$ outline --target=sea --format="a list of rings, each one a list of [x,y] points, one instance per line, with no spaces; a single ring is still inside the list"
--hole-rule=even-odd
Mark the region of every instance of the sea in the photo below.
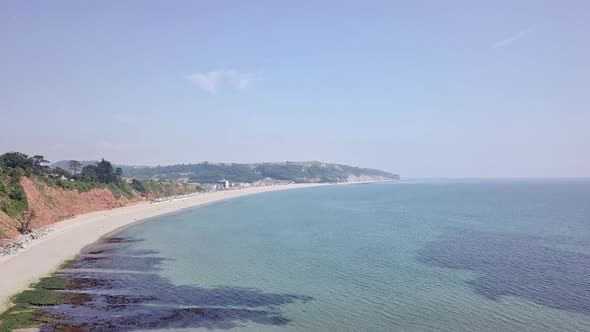
[[[95,331],[450,331],[590,331],[590,179],[535,180],[531,179],[491,180],[426,180],[385,183],[325,186],[252,195],[157,217],[122,229],[87,247],[70,268],[60,272],[77,286],[73,293],[84,294],[79,301],[45,308],[49,312],[65,318],[59,324]]]

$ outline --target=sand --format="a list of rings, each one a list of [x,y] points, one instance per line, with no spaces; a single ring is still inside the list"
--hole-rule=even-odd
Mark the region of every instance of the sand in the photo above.
[[[0,258],[0,311],[7,307],[11,296],[26,288],[38,279],[55,271],[61,263],[76,256],[84,247],[96,241],[101,237],[119,228],[142,220],[187,208],[196,207],[232,198],[259,193],[317,186],[321,184],[291,184],[262,187],[257,187],[201,194],[177,200],[154,203],[144,202],[129,206],[108,210],[88,213],[54,224],[52,232],[45,237],[32,242],[30,246],[14,255]]]

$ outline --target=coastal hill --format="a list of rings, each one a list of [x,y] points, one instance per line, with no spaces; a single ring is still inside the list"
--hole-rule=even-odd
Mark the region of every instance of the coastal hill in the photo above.
[[[399,175],[368,168],[362,168],[338,164],[313,161],[307,162],[271,162],[246,164],[228,163],[212,163],[206,162],[194,164],[181,164],[165,166],[132,166],[118,165],[123,171],[126,176],[139,179],[181,180],[200,183],[211,183],[223,180],[238,182],[254,182],[268,178],[278,180],[292,181],[296,183],[326,183],[372,181],[399,180]],[[52,166],[65,168],[67,161],[62,161],[52,164]],[[86,161],[82,164],[93,164],[95,161]]]

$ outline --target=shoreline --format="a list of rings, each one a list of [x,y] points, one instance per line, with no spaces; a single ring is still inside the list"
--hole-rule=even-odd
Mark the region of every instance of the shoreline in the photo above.
[[[190,208],[200,207],[240,197],[269,192],[333,185],[329,184],[305,183],[260,187],[256,187],[207,193],[156,203],[144,202],[109,210],[102,210],[80,215],[51,225],[51,231],[46,235],[30,242],[27,247],[11,255],[0,257],[0,273],[3,279],[0,285],[0,312],[6,310],[10,304],[10,298],[41,278],[55,271],[64,261],[74,258],[85,247],[97,241],[104,236],[128,226],[151,218],[156,217]],[[345,184],[359,184],[363,182],[357,182]]]

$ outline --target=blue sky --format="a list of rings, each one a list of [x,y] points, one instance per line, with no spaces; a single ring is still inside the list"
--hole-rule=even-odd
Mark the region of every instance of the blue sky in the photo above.
[[[235,162],[298,160],[322,160],[383,169],[411,177],[521,177],[590,176],[590,22],[588,1],[200,1],[3,1],[0,5],[0,120],[0,151],[14,150],[45,155],[51,160],[106,158],[121,164],[163,164],[208,161]]]

